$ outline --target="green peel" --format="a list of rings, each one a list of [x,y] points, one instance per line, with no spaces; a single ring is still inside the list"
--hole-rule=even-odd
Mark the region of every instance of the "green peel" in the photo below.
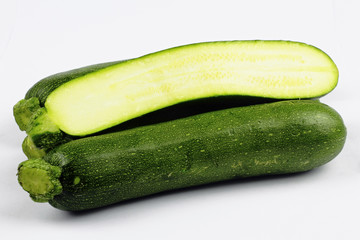
[[[59,178],[61,174],[61,168],[57,166],[54,166],[46,162],[42,159],[31,159],[21,163],[18,168],[18,181],[22,188],[29,193],[31,198],[36,202],[47,202],[57,195],[62,192],[62,186],[60,182]]]

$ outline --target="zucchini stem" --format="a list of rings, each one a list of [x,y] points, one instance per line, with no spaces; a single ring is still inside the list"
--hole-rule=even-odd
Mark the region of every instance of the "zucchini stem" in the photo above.
[[[37,147],[29,136],[26,136],[22,144],[22,149],[24,153],[29,159],[32,158],[40,158],[44,156],[45,156],[46,152],[45,149]]]
[[[41,108],[40,105],[38,98],[34,97],[27,99],[23,99],[16,103],[13,109],[13,113],[15,118],[15,120],[19,127],[21,131],[26,131],[29,125],[31,119],[33,115],[37,110]]]
[[[18,168],[18,181],[22,188],[29,193],[31,198],[36,202],[47,202],[51,199],[62,192],[62,186],[59,179],[62,171],[60,167],[51,165],[44,160],[40,158],[36,159],[30,159],[25,161],[21,163]]]
[[[40,148],[50,149],[64,141],[64,134],[59,128],[49,117],[45,108],[39,108],[33,115],[30,120],[28,127],[26,131],[28,136],[29,136],[37,147]]]
[[[25,154],[30,158],[34,157],[32,154],[36,149],[40,154],[41,150],[47,152],[52,149],[56,146],[63,143],[68,141],[66,134],[60,130],[60,128],[52,121],[48,115],[45,107],[41,107],[38,98],[32,97],[33,98],[25,99],[21,100],[15,105],[13,110],[15,119],[20,129],[26,132],[28,136],[25,140],[23,144],[23,149]],[[40,155],[35,155],[35,157],[42,157]]]

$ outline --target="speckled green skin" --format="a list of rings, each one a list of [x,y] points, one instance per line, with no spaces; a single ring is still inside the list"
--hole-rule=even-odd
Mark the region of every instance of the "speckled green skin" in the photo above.
[[[346,129],[342,120],[338,113],[328,106],[317,101],[307,100],[295,100],[256,105],[215,111],[172,121],[131,129],[123,131],[75,140],[58,147],[44,157],[45,161],[62,168],[61,182],[63,189],[62,193],[54,197],[49,203],[59,209],[75,211],[100,207],[126,200],[169,190],[182,188],[231,179],[254,176],[280,174],[306,171],[324,164],[333,159],[341,150],[345,141]]]
[[[41,106],[44,106],[46,99],[51,92],[61,85],[74,79],[85,75],[105,68],[127,60],[120,60],[122,61],[117,61],[98,64],[88,66],[75,69],[68,71],[55,74],[47,77],[41,80],[29,89],[24,98],[27,99],[34,97],[38,98]]]

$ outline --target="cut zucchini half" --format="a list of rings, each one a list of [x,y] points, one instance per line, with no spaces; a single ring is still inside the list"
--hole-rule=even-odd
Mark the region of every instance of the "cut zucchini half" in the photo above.
[[[330,92],[336,86],[338,78],[338,70],[331,58],[322,51],[312,46],[303,43],[287,41],[256,41],[233,41],[198,43],[169,49],[114,64],[97,70],[73,79],[64,83],[52,91],[47,97],[44,104],[49,117],[61,130],[70,135],[79,136],[85,136],[111,127],[153,111],[182,102],[209,97],[232,95],[238,95],[280,99],[303,99],[320,97]]]

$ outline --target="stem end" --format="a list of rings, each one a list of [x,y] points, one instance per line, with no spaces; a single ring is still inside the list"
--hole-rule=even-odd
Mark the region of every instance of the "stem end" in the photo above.
[[[25,191],[29,192],[30,196],[34,201],[39,202],[47,202],[52,199],[56,195],[60,194],[62,191],[62,186],[60,182],[59,178],[61,174],[61,168],[57,166],[53,166],[42,159],[30,159],[21,163],[18,168],[18,181]]]

